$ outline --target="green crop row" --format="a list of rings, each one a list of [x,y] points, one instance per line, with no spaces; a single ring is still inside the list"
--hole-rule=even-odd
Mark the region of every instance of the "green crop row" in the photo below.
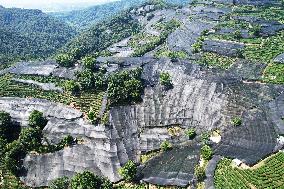
[[[232,166],[232,161],[228,159],[224,159],[219,162],[215,171],[214,181],[216,189],[233,189],[238,188],[242,189],[251,188],[265,189],[263,188],[278,189],[284,189],[284,153],[280,152],[274,155],[273,155],[264,161],[259,167],[247,169],[244,169]]]

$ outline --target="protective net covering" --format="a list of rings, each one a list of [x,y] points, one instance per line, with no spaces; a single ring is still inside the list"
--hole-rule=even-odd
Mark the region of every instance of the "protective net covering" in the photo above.
[[[194,175],[194,167],[197,163],[198,165],[200,148],[196,145],[192,146],[187,146],[173,149],[165,152],[154,158],[146,163],[145,167],[142,172],[144,177],[143,181],[161,185],[172,185],[185,186],[193,179]]]

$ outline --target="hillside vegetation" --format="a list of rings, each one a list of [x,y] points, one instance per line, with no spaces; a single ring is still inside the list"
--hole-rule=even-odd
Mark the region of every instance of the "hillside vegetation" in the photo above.
[[[37,10],[8,9],[0,8],[0,57],[6,61],[26,60],[5,67],[0,65],[0,188],[24,188],[28,187],[74,189],[138,189],[207,188],[228,189],[267,188],[284,189],[284,145],[283,141],[284,131],[284,9],[279,0],[240,0],[232,1],[176,0],[123,0],[116,2],[62,14],[53,14],[54,18]],[[28,61],[41,58],[50,60]]]
[[[53,54],[56,50],[62,46],[76,34],[76,31],[65,23],[53,18],[42,12],[38,10],[33,10],[12,8],[8,8],[0,7],[0,62],[7,62],[15,60],[24,59],[33,59],[44,58],[48,57]]]
[[[52,13],[51,15],[64,21],[77,28],[78,29],[82,29],[92,25],[104,19],[106,19],[115,15],[134,6],[138,6],[147,1],[145,0],[120,0],[122,1],[117,1],[101,5],[94,6],[86,9],[73,11],[65,13]],[[188,0],[167,0],[168,3],[175,4],[184,4],[190,1]]]

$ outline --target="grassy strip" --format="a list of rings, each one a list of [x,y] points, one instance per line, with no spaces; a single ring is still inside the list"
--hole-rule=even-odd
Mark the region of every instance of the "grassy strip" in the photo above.
[[[206,53],[203,53],[201,58],[199,59],[197,63],[208,66],[209,67],[224,69],[228,69],[230,66],[236,62],[237,58],[228,57],[216,54],[217,53],[204,52]]]
[[[82,112],[86,113],[90,110],[91,106],[94,112],[99,113],[100,109],[101,109],[104,92],[98,91],[91,91],[83,92],[77,96],[70,95],[69,93],[60,93],[53,91],[45,91],[40,88],[36,87],[26,84],[24,84],[12,81],[12,76],[10,75],[0,76],[0,96],[5,97],[15,97],[28,98],[30,97],[35,98],[46,99],[54,102],[66,104],[64,105],[70,105],[72,102],[76,108],[81,109]]]
[[[275,64],[271,63],[273,64],[269,64],[264,71],[263,76],[263,81],[268,83],[279,84],[284,84],[284,64]]]

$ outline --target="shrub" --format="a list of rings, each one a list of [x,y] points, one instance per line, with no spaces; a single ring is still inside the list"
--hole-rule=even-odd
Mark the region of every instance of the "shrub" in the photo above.
[[[135,102],[140,100],[141,99],[141,95],[143,91],[143,84],[141,78],[142,70],[143,69],[139,68],[138,69],[126,71],[119,72],[114,74],[109,77],[108,88],[108,96],[111,101],[111,103],[116,104],[130,102]]]
[[[74,60],[73,56],[71,56],[67,54],[60,54],[56,57],[56,61],[60,66],[65,67],[73,67],[74,65]]]
[[[171,59],[172,62],[175,62],[178,58],[183,59],[184,59],[188,56],[187,55],[184,51],[170,51],[168,54],[168,55]]]
[[[5,154],[4,161],[4,165],[6,169],[10,171],[14,174],[16,175],[17,174],[22,170],[22,158],[24,158],[26,154],[26,150],[25,152],[24,147],[19,141],[15,141],[7,145],[7,153]]]
[[[193,128],[189,128],[191,129],[187,129],[185,133],[186,133],[186,135],[190,138],[188,139],[193,139],[196,135],[196,130]]]
[[[69,189],[69,183],[70,181],[68,177],[61,177],[63,178],[59,178],[52,181],[49,186],[49,189]]]
[[[211,148],[209,147],[211,146],[205,145],[201,148],[201,154],[202,158],[206,160],[210,160],[212,158],[213,154],[213,152]]]
[[[71,146],[74,142],[74,138],[70,135],[66,136],[60,141],[61,142],[57,145],[58,147],[56,148],[61,149],[62,149],[67,146]]]
[[[167,151],[171,149],[172,149],[172,144],[168,141],[163,141],[160,146],[160,147],[162,150],[163,151]]]
[[[82,52],[85,50],[83,48],[79,49],[81,48],[72,48],[74,49],[70,50],[69,56],[74,58],[73,59],[73,60],[77,60],[82,56]]]
[[[202,143],[205,144],[207,144],[208,143],[210,138],[210,134],[207,132],[205,132],[201,134]]]
[[[0,137],[4,139],[7,139],[8,137],[10,128],[9,128],[11,125],[11,118],[10,114],[2,111],[0,111]]]
[[[48,121],[47,120],[43,115],[43,113],[37,110],[33,110],[30,115],[29,118],[29,126],[33,128],[40,127],[42,130],[45,127]]]
[[[195,53],[199,53],[201,51],[202,47],[202,42],[199,41],[197,42],[193,44],[192,44],[191,48],[192,46],[192,52]]]
[[[21,131],[19,139],[20,144],[24,147],[26,151],[30,151],[34,150],[37,151],[41,145],[42,137],[43,137],[42,132],[39,128],[26,128]]]
[[[257,37],[259,37],[261,32],[261,25],[257,24],[256,24],[252,26],[249,31],[250,31],[251,34]]]
[[[85,69],[85,70],[77,74],[76,76],[82,90],[89,90],[93,89],[97,90],[101,90],[105,89],[105,88],[107,84],[103,71],[103,70],[98,71],[100,72],[95,73],[91,72],[93,71],[89,69]]]
[[[204,40],[204,37],[202,36],[200,36],[194,44],[192,44],[191,48],[192,46],[192,51],[193,53],[197,53],[201,51],[202,49],[203,44]]]
[[[64,86],[65,90],[70,92],[74,95],[78,94],[80,91],[80,85],[76,82],[73,80],[68,80],[70,81],[66,81]]]
[[[72,179],[70,184],[72,189],[93,189],[98,188],[107,189],[111,189],[112,187],[112,185],[108,179],[97,176],[92,173],[88,171],[85,171],[81,173],[77,173]]]
[[[93,123],[95,123],[96,122],[98,118],[96,113],[91,109],[88,113],[88,115],[87,115],[89,120]]]
[[[167,87],[172,85],[172,82],[170,74],[167,72],[164,72],[160,73],[159,79],[160,83],[161,84],[165,86],[167,86]]]
[[[234,117],[231,122],[233,126],[239,126],[243,123],[242,122],[241,118],[237,117]]]
[[[206,177],[205,168],[198,165],[196,165],[194,170],[194,174],[198,181],[203,181],[205,178]]]
[[[96,58],[95,58],[92,56],[86,56],[86,57],[82,59],[82,62],[85,68],[88,69],[92,70],[93,72],[96,68]]]
[[[106,89],[107,83],[107,79],[105,77],[103,72],[105,71],[101,69],[100,70],[98,73],[94,73],[93,77],[94,81],[94,89],[98,90],[102,90]]]
[[[240,30],[236,30],[235,32],[234,30],[233,36],[235,39],[240,40],[242,38],[242,34]]]
[[[240,58],[244,58],[245,57],[244,54],[244,50],[242,49],[237,49],[236,53],[236,57]]]
[[[127,181],[133,181],[135,179],[137,171],[137,167],[135,163],[131,160],[129,160],[125,165],[118,170],[120,176],[121,176]]]
[[[3,138],[0,137],[0,156],[1,158],[4,154],[6,150],[7,140]]]

